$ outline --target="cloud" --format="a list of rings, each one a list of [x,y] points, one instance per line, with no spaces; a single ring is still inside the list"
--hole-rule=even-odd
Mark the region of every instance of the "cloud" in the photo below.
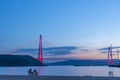
[[[65,46],[61,47],[55,47],[43,48],[43,52],[44,58],[57,59],[101,59],[106,58],[106,54],[102,54],[101,52],[102,51],[98,49],[94,50],[82,47],[68,46]],[[28,49],[22,48],[24,49],[19,49],[13,52],[15,54],[25,54],[30,55],[36,57],[37,57],[38,53],[38,49],[30,48],[26,48]]]
[[[102,53],[108,53],[108,47],[104,48],[97,49]],[[113,55],[115,53],[117,53],[117,50],[118,48],[119,50],[120,46],[115,46],[113,47],[112,48]]]
[[[55,55],[63,55],[70,54],[72,50],[74,50],[78,48],[76,47],[71,46],[68,46],[64,47],[53,47],[47,48],[43,48],[43,52],[44,54]],[[38,49],[34,49],[31,48],[27,49],[18,49],[17,51],[11,52],[14,53],[30,53],[34,54],[38,53]]]
[[[39,50],[38,49],[34,49],[31,48],[27,49],[19,49],[11,53],[23,53],[21,52],[26,53],[35,53]]]
[[[55,55],[63,55],[70,54],[72,50],[74,50],[78,48],[76,47],[66,46],[68,47],[57,47],[47,48],[43,48],[43,52],[44,52],[47,53],[45,52]]]
[[[81,47],[69,46],[65,46],[61,47],[55,47],[43,48],[43,55],[48,56],[63,56],[73,54],[79,53],[80,55],[80,53],[89,52],[89,50]],[[17,49],[17,50],[12,52],[12,53],[19,54],[28,54],[37,55],[38,53],[38,49],[30,48],[24,48],[22,49]]]
[[[104,47],[106,48],[101,48],[97,50],[108,50],[108,47]],[[120,46],[116,46],[112,47],[112,49],[116,49],[120,48]]]

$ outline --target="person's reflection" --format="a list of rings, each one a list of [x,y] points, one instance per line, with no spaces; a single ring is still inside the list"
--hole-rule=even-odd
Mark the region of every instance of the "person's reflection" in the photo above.
[[[113,77],[114,75],[112,71],[109,71],[108,74],[109,77]]]

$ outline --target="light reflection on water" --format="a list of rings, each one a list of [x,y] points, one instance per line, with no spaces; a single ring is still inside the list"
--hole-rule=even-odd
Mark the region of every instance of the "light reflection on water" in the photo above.
[[[43,66],[39,67],[0,67],[0,75],[27,75],[27,73],[28,69],[33,68],[31,69],[36,69],[38,71],[39,75],[44,75],[55,76],[53,75],[62,76],[108,76],[108,72],[111,71],[112,71],[114,76],[120,76],[120,68],[116,68],[105,66]]]

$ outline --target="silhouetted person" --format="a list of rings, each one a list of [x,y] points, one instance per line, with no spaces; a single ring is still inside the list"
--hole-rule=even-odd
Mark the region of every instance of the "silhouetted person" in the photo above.
[[[33,75],[33,74],[31,67],[28,71],[28,75]]]
[[[33,76],[38,76],[38,73],[36,69],[34,69],[33,72]]]

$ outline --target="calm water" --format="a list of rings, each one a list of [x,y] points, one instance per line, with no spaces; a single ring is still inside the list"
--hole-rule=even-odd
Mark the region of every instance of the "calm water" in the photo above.
[[[108,72],[111,71],[113,72],[114,76],[120,76],[120,68],[116,68],[105,66],[45,66],[43,67],[0,67],[0,75],[27,75],[27,70],[31,68],[33,69],[37,69],[39,73],[39,75],[48,75],[53,76],[55,75],[64,76],[68,75],[66,76],[108,76]]]

